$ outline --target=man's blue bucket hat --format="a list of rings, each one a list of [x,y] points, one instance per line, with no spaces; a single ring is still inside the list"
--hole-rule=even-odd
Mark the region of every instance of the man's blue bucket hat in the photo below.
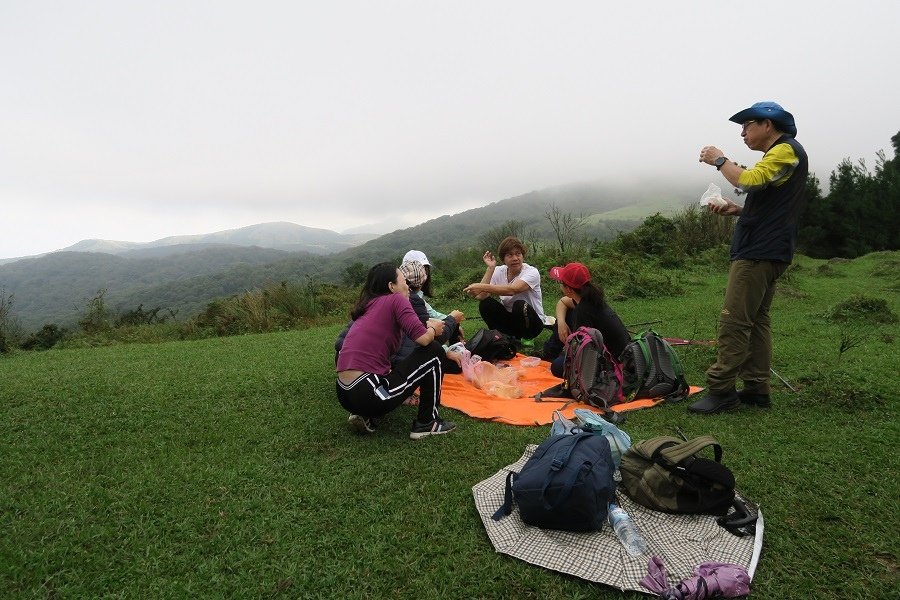
[[[756,102],[749,108],[743,110],[730,117],[730,121],[741,124],[751,120],[765,119],[769,119],[778,124],[780,130],[792,136],[796,136],[797,130],[793,115],[785,110],[777,103],[770,101]]]

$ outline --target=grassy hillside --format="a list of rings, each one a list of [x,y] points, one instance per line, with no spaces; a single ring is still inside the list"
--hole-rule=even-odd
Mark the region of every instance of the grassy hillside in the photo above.
[[[676,203],[668,198],[663,197],[659,198],[653,198],[637,204],[631,204],[604,212],[594,213],[584,219],[590,224],[596,224],[606,222],[639,222],[649,215],[657,212],[663,215],[671,215],[682,209],[684,205]]]
[[[0,355],[0,596],[9,597],[91,597],[566,598],[640,598],[532,566],[494,552],[474,509],[470,487],[520,456],[525,445],[543,440],[549,427],[514,427],[472,420],[449,409],[444,413],[461,425],[452,435],[412,442],[406,436],[415,410],[406,406],[389,415],[373,438],[352,435],[334,395],[332,342],[341,325],[301,331],[172,343]],[[764,549],[751,592],[756,599],[894,598],[898,589],[900,462],[895,446],[900,436],[896,366],[898,325],[889,318],[900,313],[900,252],[832,263],[800,258],[774,301],[775,368],[798,392],[775,382],[772,410],[746,409],[710,417],[689,414],[682,403],[631,413],[624,428],[636,439],[672,433],[677,426],[690,436],[713,433],[723,445],[725,463],[735,472],[739,488],[762,506],[766,520]],[[662,319],[655,327],[663,335],[707,339],[713,337],[725,281],[725,273],[697,268],[677,274],[687,293],[671,298],[613,303],[626,323]],[[714,350],[700,345],[678,347],[690,382],[701,384]],[[544,303],[551,308],[555,290],[548,283]]]

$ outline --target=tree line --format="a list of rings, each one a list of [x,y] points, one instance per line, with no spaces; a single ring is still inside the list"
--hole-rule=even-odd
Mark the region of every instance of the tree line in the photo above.
[[[878,151],[874,170],[870,169],[862,159],[854,162],[846,158],[829,177],[829,194],[822,195],[817,177],[810,175],[807,183],[808,201],[802,217],[799,235],[799,251],[813,258],[830,258],[834,257],[853,258],[875,251],[900,249],[900,131],[890,139],[895,153],[893,159],[887,159],[883,151]]]

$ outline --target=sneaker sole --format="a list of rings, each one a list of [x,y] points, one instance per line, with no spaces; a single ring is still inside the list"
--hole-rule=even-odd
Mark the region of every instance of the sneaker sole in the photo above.
[[[419,432],[410,432],[410,439],[416,440],[431,436],[437,435],[441,435],[449,433],[455,430],[457,427],[452,427],[454,428],[448,429],[435,431]]]

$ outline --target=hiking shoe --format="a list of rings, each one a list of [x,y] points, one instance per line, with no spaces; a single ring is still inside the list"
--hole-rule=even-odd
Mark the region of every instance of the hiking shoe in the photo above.
[[[348,418],[349,425],[359,434],[374,434],[376,430],[376,421],[372,418],[367,418],[360,415],[352,414]]]
[[[440,419],[436,419],[428,423],[421,423],[416,420],[414,421],[410,435],[410,439],[417,440],[428,436],[445,434],[451,432],[456,428],[456,424]]]
[[[771,408],[771,399],[769,394],[758,393],[746,390],[736,392],[740,402],[761,408]]]
[[[688,407],[689,411],[704,414],[712,414],[727,411],[740,407],[740,400],[736,391],[732,389],[725,392],[715,392],[709,391],[698,401],[692,404]]]

